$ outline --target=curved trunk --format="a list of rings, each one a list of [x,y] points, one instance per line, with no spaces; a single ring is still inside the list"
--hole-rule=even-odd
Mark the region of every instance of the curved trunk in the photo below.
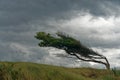
[[[106,64],[105,65],[108,70],[110,70],[110,65],[106,57],[104,59],[106,60]]]
[[[110,65],[106,57],[102,57],[101,59],[105,59],[106,62],[99,61],[94,59],[84,59],[80,57],[76,54],[69,54],[72,55],[76,56],[79,60],[91,62],[99,63],[105,65],[106,69],[109,70],[110,70]]]

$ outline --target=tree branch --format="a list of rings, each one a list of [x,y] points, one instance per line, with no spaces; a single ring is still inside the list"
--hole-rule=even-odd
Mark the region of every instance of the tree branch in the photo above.
[[[98,56],[99,57],[89,56],[90,58],[95,59],[104,59],[104,57]]]
[[[84,59],[80,57],[76,54],[69,54],[75,56],[76,57],[80,60],[91,62],[101,63],[102,64],[106,65],[106,63],[101,61],[98,61],[93,59],[87,60],[89,59]]]

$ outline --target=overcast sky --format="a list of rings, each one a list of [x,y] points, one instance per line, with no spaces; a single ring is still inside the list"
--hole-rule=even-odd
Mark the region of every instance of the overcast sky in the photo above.
[[[120,40],[120,8],[120,0],[0,0],[0,60],[3,61],[24,61],[42,63],[57,65],[63,66],[74,67],[84,66],[96,67],[100,67],[100,68],[104,67],[104,66],[97,64],[81,62],[79,62],[73,59],[63,58],[57,57],[53,54],[62,54],[66,52],[58,50],[57,50],[53,48],[41,48],[37,45],[39,41],[34,38],[34,36],[36,32],[41,31],[49,32],[54,35],[57,31],[61,31],[65,32],[70,35],[79,40],[85,45],[92,48],[96,51],[106,56],[110,62],[112,68],[113,67],[120,67]]]

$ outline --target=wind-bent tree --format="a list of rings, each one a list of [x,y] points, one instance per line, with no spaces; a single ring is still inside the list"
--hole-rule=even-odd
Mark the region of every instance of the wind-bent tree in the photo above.
[[[41,40],[39,44],[40,47],[53,47],[64,50],[70,55],[74,56],[78,59],[83,61],[92,62],[99,63],[105,65],[108,70],[110,69],[110,65],[106,57],[96,52],[91,49],[86,47],[87,46],[82,45],[81,42],[65,34],[61,33],[60,32],[56,33],[58,37],[54,37],[52,36],[48,33],[42,32],[38,32],[35,37],[36,38],[40,40]]]

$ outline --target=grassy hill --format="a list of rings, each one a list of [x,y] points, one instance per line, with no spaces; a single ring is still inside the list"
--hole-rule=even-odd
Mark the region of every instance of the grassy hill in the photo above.
[[[70,68],[60,67],[48,65],[32,63],[22,62],[0,62],[0,80],[120,80],[120,74],[118,74],[118,72],[120,73],[120,71],[116,71],[115,70],[114,75],[112,71],[103,70],[99,69],[85,68]]]

